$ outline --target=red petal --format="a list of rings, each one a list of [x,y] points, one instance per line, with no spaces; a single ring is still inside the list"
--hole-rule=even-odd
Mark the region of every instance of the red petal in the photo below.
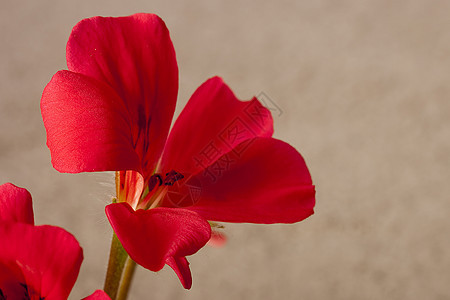
[[[87,171],[106,171],[129,170],[141,171],[140,161],[133,148],[131,129],[129,122],[130,117],[124,104],[114,91],[104,83],[85,76],[67,71],[61,71],[55,74],[44,90],[41,101],[41,110],[47,133],[47,144],[50,149],[54,168],[61,172],[75,173]]]
[[[203,247],[209,239],[211,229],[207,221],[195,213],[185,209],[169,208],[156,208],[149,210],[139,210],[135,211],[126,203],[109,204],[106,208],[106,213],[111,224],[116,234],[127,252],[134,261],[146,268],[153,271],[159,271],[170,257],[182,257],[193,254]]]
[[[194,174],[208,166],[218,158],[232,149],[239,151],[236,147],[241,143],[241,148],[245,147],[245,142],[255,137],[270,137],[273,133],[273,121],[269,110],[263,107],[255,97],[250,101],[243,102],[238,100],[229,87],[218,76],[208,80],[197,89],[176,121],[168,139],[164,152],[162,162],[162,171],[167,172],[173,169],[184,174]]]
[[[201,193],[197,203],[187,208],[197,212],[206,219],[214,221],[264,223],[291,223],[301,221],[312,214],[315,203],[315,190],[309,172],[303,159],[299,153],[287,143],[271,138],[255,138],[250,144],[239,156],[232,152],[223,156],[204,172],[195,176],[201,183]]]
[[[166,261],[167,264],[174,270],[183,286],[186,289],[190,289],[192,285],[192,277],[189,266],[189,263],[185,257],[169,257]]]
[[[0,299],[4,300],[7,299],[22,299],[25,291],[25,287],[21,284],[25,284],[25,280],[21,271],[17,265],[4,265],[0,258],[0,289],[1,293],[0,295]]]
[[[2,249],[0,256],[0,265],[9,266],[20,269],[25,282],[20,282],[27,285],[29,291],[32,291],[38,294],[43,298],[50,300],[55,299],[67,299],[68,296],[76,280],[83,257],[82,250],[74,237],[66,231],[57,227],[44,225],[42,226],[36,226],[20,223],[10,223],[0,226],[0,249]]]
[[[82,299],[83,300],[110,300],[111,298],[102,290],[96,290],[93,294],[89,296]]]
[[[20,188],[10,183],[5,183],[7,184],[0,185],[0,222],[19,222],[34,225],[34,218],[32,204],[32,199],[30,193],[26,189]]]
[[[144,164],[146,173],[153,172],[164,145],[174,112],[178,88],[178,69],[174,49],[167,29],[164,23],[158,16],[151,14],[136,14],[128,17],[110,18],[96,17],[83,20],[74,27],[67,45],[67,62],[69,70],[87,75],[105,83],[112,87],[124,102],[131,117],[132,123],[133,138],[136,145],[136,149]],[[149,174],[144,174],[145,179]]]

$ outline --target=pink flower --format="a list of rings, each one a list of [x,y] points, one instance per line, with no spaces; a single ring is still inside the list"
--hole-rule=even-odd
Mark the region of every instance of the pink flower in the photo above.
[[[166,263],[175,270],[185,288],[190,288],[192,280],[186,257],[198,251],[211,238],[211,227],[207,221],[267,223],[291,223],[301,221],[312,214],[315,201],[315,192],[309,172],[301,155],[290,145],[272,138],[273,122],[269,111],[255,98],[245,102],[238,100],[229,87],[218,77],[210,78],[196,90],[169,133],[178,91],[178,70],[174,49],[167,29],[161,18],[151,14],[137,14],[128,17],[112,18],[95,17],[83,20],[75,26],[67,44],[67,61],[69,70],[57,72],[42,93],[41,108],[54,168],[61,172],[116,171],[117,202],[106,207],[107,216],[122,245],[133,260],[150,270],[158,272]]]
[[[71,234],[61,228],[47,225],[35,226],[33,213],[31,196],[27,190],[8,183],[0,186],[0,299],[62,300],[67,298],[76,280],[83,257],[82,250],[77,241]],[[105,294],[104,297],[96,299],[110,299]],[[85,299],[95,299],[91,296]]]

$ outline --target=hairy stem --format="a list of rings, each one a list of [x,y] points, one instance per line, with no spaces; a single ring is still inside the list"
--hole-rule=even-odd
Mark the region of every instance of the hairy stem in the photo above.
[[[120,242],[115,233],[114,233],[112,239],[108,267],[105,280],[104,286],[104,290],[109,296],[112,300],[116,299],[124,268],[128,255],[122,246]]]

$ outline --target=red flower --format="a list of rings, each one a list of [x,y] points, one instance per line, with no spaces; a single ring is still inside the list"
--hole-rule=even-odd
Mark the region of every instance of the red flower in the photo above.
[[[111,300],[111,298],[102,290],[96,290],[93,294],[85,298],[82,299],[84,300]]]
[[[207,221],[270,223],[291,223],[300,221],[313,213],[315,191],[307,168],[301,155],[288,144],[272,138],[273,126],[270,112],[255,99],[245,102],[239,101],[227,85],[218,77],[211,78],[197,89],[169,133],[178,91],[178,70],[174,50],[166,26],[159,17],[149,14],[137,14],[128,17],[108,18],[97,17],[83,20],[75,26],[67,44],[67,60],[69,70],[56,73],[43,92],[41,106],[53,166],[60,172],[116,171],[118,202],[106,207],[107,216],[122,245],[136,262],[153,271],[159,271],[166,263],[173,268],[186,288],[191,287],[191,277],[186,256],[197,252],[210,239],[211,229]]]
[[[31,196],[28,191],[8,183],[0,186],[0,299],[62,300],[67,298],[76,280],[83,257],[82,250],[75,238],[62,228],[46,225],[34,226],[34,221]],[[100,299],[110,299],[105,297]]]

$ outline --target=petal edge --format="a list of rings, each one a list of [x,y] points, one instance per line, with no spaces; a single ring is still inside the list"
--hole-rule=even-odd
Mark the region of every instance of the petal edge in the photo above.
[[[17,222],[29,224],[34,226],[34,218],[31,195],[26,189],[18,187],[10,183],[6,183],[0,186],[0,222]]]
[[[132,144],[129,117],[122,101],[112,89],[101,82],[83,75],[67,71],[58,71],[44,89],[41,101],[41,111],[47,134],[47,145],[50,149],[53,167],[60,172],[73,173],[99,171],[108,171],[131,170],[142,172],[139,158],[135,152]]]

